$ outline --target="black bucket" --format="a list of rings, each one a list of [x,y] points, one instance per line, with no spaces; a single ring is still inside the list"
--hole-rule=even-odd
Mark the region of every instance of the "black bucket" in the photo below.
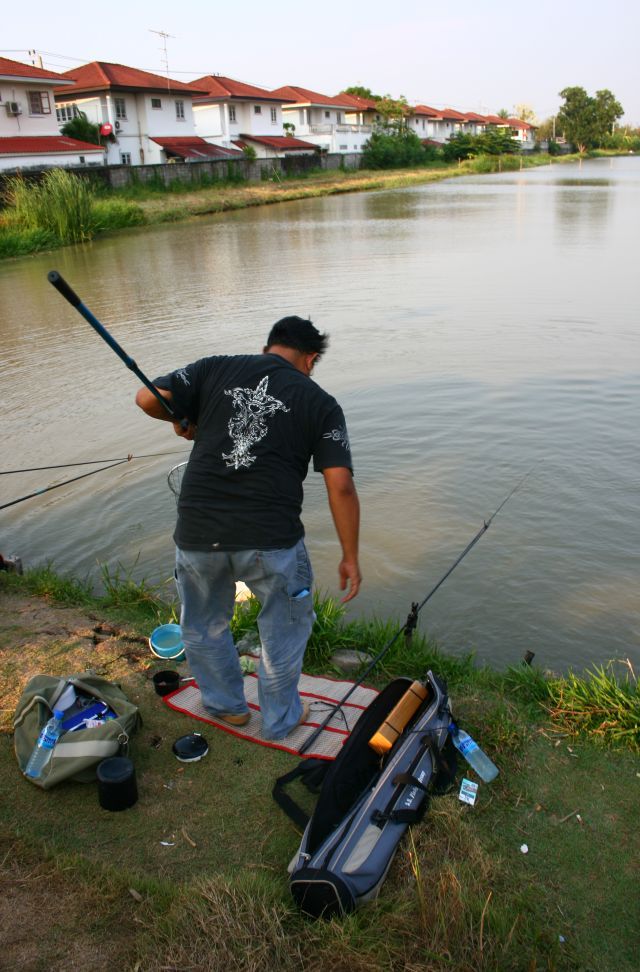
[[[102,808],[111,811],[122,811],[132,806],[137,802],[138,796],[135,769],[131,760],[124,757],[111,757],[102,761],[97,768],[98,792],[99,801]]]
[[[164,670],[153,674],[153,683],[157,694],[161,696],[165,696],[179,688],[180,682],[180,675],[177,671],[169,670]]]

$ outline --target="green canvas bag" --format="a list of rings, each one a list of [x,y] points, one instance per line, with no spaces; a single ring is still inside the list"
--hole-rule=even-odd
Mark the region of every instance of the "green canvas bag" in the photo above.
[[[57,701],[70,683],[78,691],[104,701],[117,715],[100,726],[65,733],[60,737],[40,778],[36,779],[26,778],[43,789],[48,789],[63,781],[90,782],[95,780],[97,766],[104,759],[125,752],[130,738],[141,723],[138,707],[129,701],[119,686],[104,679],[90,671],[63,678],[45,675],[34,676],[27,684],[18,703],[14,720],[14,745],[19,766],[23,774],[42,728],[51,717]]]

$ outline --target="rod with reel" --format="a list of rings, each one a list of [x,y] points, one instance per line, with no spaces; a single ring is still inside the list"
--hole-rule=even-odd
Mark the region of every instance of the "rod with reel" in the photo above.
[[[378,654],[370,662],[358,680],[351,687],[344,697],[332,707],[322,723],[299,748],[299,753],[303,754],[315,741],[331,720],[347,701],[353,693],[380,662],[403,633],[411,635],[416,626],[418,614],[489,528],[492,522],[509,500],[522,485],[531,472],[530,469],[509,493],[489,518],[483,522],[482,526],[450,567],[419,604],[414,603],[406,621],[395,633]]]
[[[185,429],[188,425],[188,421],[182,415],[178,415],[167,400],[160,393],[141,370],[136,363],[124,350],[108,331],[84,304],[71,287],[57,271],[53,270],[47,274],[48,280],[58,291],[84,318],[125,364],[139,379],[161,404],[174,421],[181,423]]]

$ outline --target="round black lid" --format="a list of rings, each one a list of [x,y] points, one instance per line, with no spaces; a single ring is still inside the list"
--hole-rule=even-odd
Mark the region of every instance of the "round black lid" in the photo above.
[[[96,772],[97,777],[100,782],[113,784],[122,783],[131,778],[134,770],[133,764],[131,760],[125,757],[109,757],[101,762],[98,766]]]
[[[197,761],[204,757],[208,752],[209,747],[205,739],[200,733],[194,732],[181,737],[175,741],[172,748],[173,752],[177,759],[183,762]]]

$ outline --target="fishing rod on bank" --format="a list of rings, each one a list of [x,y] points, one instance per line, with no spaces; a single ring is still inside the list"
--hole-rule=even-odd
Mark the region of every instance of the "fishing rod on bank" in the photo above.
[[[139,368],[135,361],[129,356],[109,332],[83,303],[63,277],[57,271],[53,270],[47,274],[48,280],[58,291],[86,320],[120,358],[124,363],[140,380],[155,397],[175,422],[180,422],[184,428],[188,428],[188,420],[177,414],[170,404]]]
[[[384,657],[402,634],[412,632],[416,627],[419,613],[422,609],[476,544],[488,529],[493,521],[511,498],[521,487],[530,474],[531,468],[512,489],[488,519],[484,521],[482,526],[450,567],[420,603],[414,603],[405,623],[400,627],[375,657],[370,662],[358,680],[351,687],[344,697],[332,707],[324,720],[300,747],[298,751],[301,755],[309,749],[334,716]]]

